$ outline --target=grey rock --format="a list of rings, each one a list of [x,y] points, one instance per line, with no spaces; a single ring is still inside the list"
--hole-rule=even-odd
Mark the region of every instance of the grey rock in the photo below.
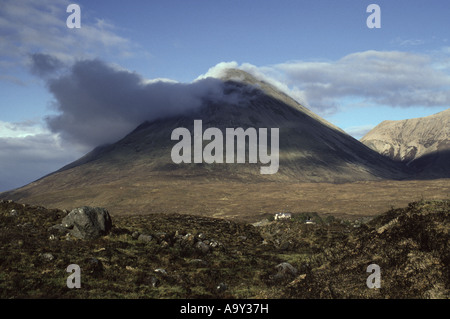
[[[140,233],[138,231],[134,231],[131,236],[131,237],[135,240],[139,239]]]
[[[284,241],[280,243],[278,248],[281,250],[288,250],[293,244],[292,242],[288,241]]]
[[[94,239],[102,236],[108,234],[112,227],[112,221],[108,211],[105,208],[84,206],[79,208],[73,209],[67,216],[63,218],[62,223],[63,227],[70,229],[70,234],[81,239]]]
[[[190,233],[188,233],[182,237],[182,241],[181,245],[184,247],[187,246],[193,246],[195,242],[195,236]]]
[[[152,241],[152,237],[151,235],[141,234],[140,234],[137,239],[139,241],[145,242],[149,242]]]
[[[220,283],[216,288],[218,292],[223,292],[227,290],[228,288],[228,286],[224,283]]]
[[[199,267],[204,267],[208,266],[208,262],[202,259],[193,259],[189,261],[189,264]]]
[[[94,257],[90,257],[85,261],[85,265],[84,270],[92,274],[97,274],[101,273],[104,269],[103,263],[98,259]]]
[[[26,228],[33,228],[34,226],[31,222],[27,222],[22,224],[18,224],[15,226],[19,227]]]
[[[45,261],[50,261],[54,260],[54,256],[50,253],[41,253],[40,256],[41,259]]]
[[[169,237],[169,235],[165,232],[158,232],[154,233],[155,238],[159,241],[167,240]]]
[[[170,245],[167,241],[163,240],[160,244],[160,245],[162,248],[166,248],[170,246]]]
[[[69,231],[69,229],[68,229],[61,224],[59,224],[49,227],[48,231],[52,233],[54,233],[62,235],[66,235]]]
[[[164,276],[167,275],[167,271],[164,269],[162,268],[158,268],[153,271],[156,273],[158,273]]]
[[[220,243],[213,239],[210,239],[209,242],[209,246],[213,248],[215,248],[221,245]]]
[[[288,262],[284,262],[279,264],[275,267],[277,271],[277,273],[274,277],[274,279],[278,280],[287,279],[291,278],[297,275],[297,269],[289,263]]]
[[[160,282],[160,280],[154,276],[152,276],[151,279],[152,288],[153,287],[157,288],[155,287],[159,286]]]
[[[183,236],[181,235],[175,235],[174,237],[174,241],[177,242],[182,242],[183,240]]]
[[[203,254],[207,254],[209,252],[210,246],[209,246],[203,242],[201,241],[199,241],[195,244],[195,248]]]

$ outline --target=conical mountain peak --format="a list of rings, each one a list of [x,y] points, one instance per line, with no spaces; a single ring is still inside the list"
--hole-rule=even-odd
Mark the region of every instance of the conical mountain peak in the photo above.
[[[230,69],[224,71],[221,80],[225,83],[224,92],[218,92],[218,96],[206,96],[201,107],[181,115],[173,115],[144,123],[117,142],[94,150],[82,158],[47,176],[22,188],[6,194],[12,199],[43,198],[48,198],[47,204],[57,204],[52,201],[55,192],[59,192],[58,198],[69,198],[78,191],[93,188],[99,191],[86,194],[85,200],[95,197],[97,205],[114,204],[117,209],[129,209],[117,201],[116,191],[133,193],[136,206],[145,206],[147,190],[160,187],[171,181],[168,193],[182,181],[196,184],[211,183],[239,183],[306,182],[331,182],[336,183],[385,179],[400,179],[406,177],[403,165],[392,161],[379,154],[330,124],[275,87],[242,70]],[[257,136],[253,138],[243,136],[246,161],[196,161],[196,149],[201,154],[225,156],[228,149],[227,130],[255,132]],[[261,174],[261,168],[270,165],[261,155],[261,145],[254,146],[266,129],[266,153],[269,145],[272,152],[272,132],[277,135],[276,158],[278,170],[272,174]],[[183,149],[183,161],[174,161],[172,154],[182,139],[173,138],[175,132],[183,132],[183,139],[189,146]],[[256,161],[250,161],[250,148],[256,151]],[[207,129],[215,134],[214,140],[205,136]],[[193,150],[189,154],[190,161],[184,159],[184,150]],[[237,156],[237,149],[233,144],[230,149]],[[196,121],[201,121],[201,128],[196,130]],[[135,193],[135,186],[139,184],[139,194]],[[177,192],[177,200],[183,200]]]
[[[228,68],[223,71],[223,73],[218,78],[226,82],[227,81],[239,82],[252,85],[259,84],[262,82],[249,73],[240,69],[234,68]]]

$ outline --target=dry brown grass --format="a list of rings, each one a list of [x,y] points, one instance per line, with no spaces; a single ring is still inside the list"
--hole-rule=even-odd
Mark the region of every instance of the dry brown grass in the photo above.
[[[402,207],[413,201],[424,199],[448,199],[450,195],[450,179],[445,179],[422,181],[382,181],[358,182],[341,184],[321,183],[282,183],[278,182],[262,183],[247,183],[227,181],[204,181],[197,179],[159,179],[137,183],[115,182],[93,186],[89,185],[76,189],[54,190],[43,193],[30,193],[21,198],[13,198],[17,201],[44,206],[50,208],[71,209],[78,206],[87,205],[102,206],[108,208],[112,215],[159,213],[176,213],[200,215],[248,221],[255,221],[279,211],[304,212],[316,212],[349,219],[377,215],[393,207]]]

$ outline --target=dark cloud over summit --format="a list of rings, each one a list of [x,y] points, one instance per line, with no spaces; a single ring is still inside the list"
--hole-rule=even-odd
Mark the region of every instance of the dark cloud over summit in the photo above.
[[[53,56],[48,54],[38,53],[30,54],[31,63],[30,68],[32,73],[40,77],[46,77],[52,75],[57,71],[61,69],[65,65],[59,59]]]
[[[191,83],[179,83],[174,81],[160,80],[146,80],[136,73],[114,66],[109,65],[99,60],[83,60],[75,63],[65,75],[47,80],[47,85],[54,98],[54,107],[60,113],[46,118],[49,128],[56,133],[60,133],[63,139],[79,145],[91,148],[102,144],[114,142],[128,133],[144,121],[148,121],[189,111],[200,107],[205,99],[215,101],[224,100],[235,102],[236,96],[225,93],[223,81],[211,77],[197,80]],[[42,55],[34,59],[36,64],[34,68],[42,74],[45,70],[51,70],[53,65],[51,58],[43,59]]]

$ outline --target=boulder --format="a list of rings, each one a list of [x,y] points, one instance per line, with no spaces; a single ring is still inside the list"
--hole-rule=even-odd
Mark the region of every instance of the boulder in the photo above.
[[[133,238],[131,239],[138,240],[140,235],[141,235],[138,231],[134,231],[131,236]]]
[[[187,262],[189,263],[189,264],[194,266],[201,267],[206,267],[208,266],[208,262],[202,259],[193,259]]]
[[[161,268],[158,268],[153,271],[156,273],[158,273],[164,276],[168,275],[167,274],[167,271],[165,269]]]
[[[220,243],[213,239],[210,239],[209,242],[209,246],[212,246],[210,247],[215,248],[221,245]]]
[[[224,283],[220,283],[216,288],[219,293],[226,291],[228,289],[228,285],[227,285]]]
[[[50,253],[42,253],[39,255],[42,260],[45,261],[50,261],[54,260],[55,257]]]
[[[56,235],[54,234],[61,235],[65,235],[69,233],[69,229],[68,229],[61,224],[56,224],[58,225],[54,225],[48,228],[48,231],[52,233],[52,235]]]
[[[160,282],[160,280],[154,276],[152,276],[150,280],[151,280],[151,283],[153,287],[155,287],[159,286]]]
[[[12,217],[15,217],[19,215],[18,212],[14,209],[12,210],[11,210],[9,215]]]
[[[181,246],[184,247],[189,246],[193,246],[195,242],[195,236],[190,233],[188,233],[182,237],[182,241]]]
[[[195,246],[196,249],[203,254],[207,254],[209,251],[210,247],[208,245],[201,241],[198,241]]]
[[[85,260],[82,268],[83,270],[84,271],[90,274],[95,275],[101,274],[104,270],[104,267],[102,262],[98,259],[94,257],[90,257]]]
[[[291,278],[296,276],[298,271],[297,270],[296,268],[289,263],[288,262],[284,262],[279,264],[275,267],[277,271],[277,273],[274,277],[275,280],[282,280]]]
[[[68,229],[71,235],[81,239],[94,239],[108,234],[112,227],[112,221],[108,211],[104,208],[83,206],[83,207],[73,209],[62,221],[62,226]]]
[[[152,241],[152,237],[151,235],[141,234],[140,234],[137,239],[139,241],[145,242],[149,242]]]

